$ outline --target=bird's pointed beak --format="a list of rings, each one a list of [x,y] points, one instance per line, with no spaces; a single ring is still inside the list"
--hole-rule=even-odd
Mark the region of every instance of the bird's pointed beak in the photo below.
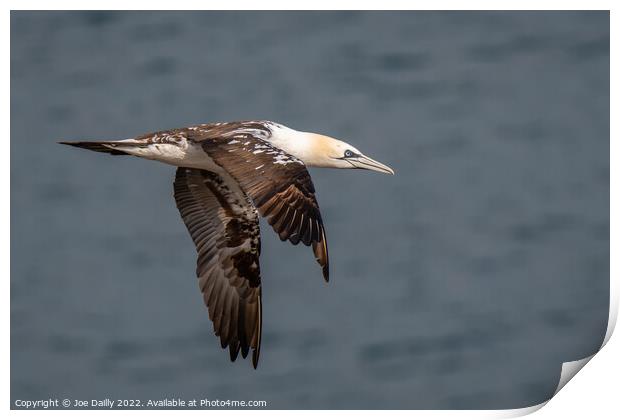
[[[360,155],[350,159],[347,159],[351,164],[357,168],[361,169],[365,169],[378,172],[394,175],[394,171],[389,167],[379,162],[364,155]]]

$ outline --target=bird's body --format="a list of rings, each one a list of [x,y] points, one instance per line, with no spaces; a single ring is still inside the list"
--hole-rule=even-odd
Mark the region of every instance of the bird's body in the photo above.
[[[178,168],[174,184],[174,194],[177,206],[195,244],[198,252],[197,277],[216,334],[220,339],[223,348],[229,347],[231,360],[235,360],[240,350],[244,359],[251,348],[253,365],[257,366],[260,350],[262,320],[259,258],[260,248],[259,216],[265,217],[281,239],[311,246],[327,282],[329,278],[329,268],[326,236],[313,184],[306,166],[369,169],[392,174],[391,169],[365,156],[348,144],[326,136],[297,131],[271,121],[244,121],[240,122],[206,124],[152,133],[125,140],[88,142],[65,142],[61,143],[115,155],[130,155],[162,162]]]

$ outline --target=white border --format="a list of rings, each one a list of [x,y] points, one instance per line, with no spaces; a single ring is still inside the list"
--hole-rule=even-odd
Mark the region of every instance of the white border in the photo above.
[[[397,9],[442,10],[490,9],[499,10],[547,10],[580,9],[611,10],[611,74],[618,74],[617,57],[618,33],[617,29],[620,22],[615,15],[618,8],[614,1],[534,1],[530,0],[497,2],[489,1],[454,1],[430,2],[385,0],[375,3],[364,1],[317,1],[294,4],[282,1],[243,1],[211,2],[178,0],[172,3],[158,0],[130,2],[126,0],[91,1],[87,4],[73,0],[54,1],[54,6],[61,9],[171,10],[170,5],[182,10],[215,9],[369,9]],[[610,309],[608,329],[605,338],[606,350],[599,355],[564,364],[556,393],[590,360],[592,366],[581,374],[579,381],[573,381],[556,397],[551,400],[550,407],[535,414],[544,418],[578,419],[586,415],[598,414],[602,418],[609,418],[609,413],[618,412],[615,393],[620,351],[616,340],[608,343],[614,329],[618,314],[617,252],[612,245],[610,249],[611,264]],[[413,415],[425,418],[502,418],[519,416],[535,412],[548,403],[542,403],[537,406],[514,410],[482,411],[382,411],[381,415],[388,414],[396,418],[409,418]],[[3,314],[4,337],[10,337],[10,298],[9,287],[10,265],[10,215],[9,194],[5,193],[2,208],[3,236],[1,262],[6,274],[3,280],[5,304]],[[110,414],[104,410],[84,412],[78,411],[22,411],[12,410],[10,416],[30,418],[41,415],[60,418],[82,417],[107,418]],[[2,51],[5,63],[2,69],[5,82],[5,92],[10,92],[10,54],[10,16],[7,9],[4,16]],[[145,411],[130,412],[115,411],[113,415],[132,416],[167,419],[172,415],[181,415],[203,419],[210,414],[197,410],[171,413],[167,410]],[[7,339],[2,349],[6,368],[2,385],[6,410],[10,407],[9,343]],[[7,1],[10,10],[50,9],[50,1],[26,1]],[[252,417],[273,419],[284,418],[291,414],[284,411],[257,410],[251,413]],[[375,412],[321,411],[320,416],[337,417],[352,415],[359,417],[375,416]],[[10,139],[10,98],[8,94],[2,105],[2,117]],[[610,115],[615,117],[617,108],[618,88],[612,77]],[[4,152],[2,169],[7,185],[10,178],[10,154]],[[618,214],[617,193],[612,187],[610,214]],[[295,416],[313,418],[318,414],[314,411],[294,411]],[[611,164],[611,187],[618,184],[618,171]],[[237,412],[228,410],[211,414],[229,416],[236,414],[249,415],[247,411]],[[610,150],[612,163],[617,161],[617,146],[611,141]],[[618,229],[612,219],[610,225],[611,238],[618,238]],[[611,138],[617,138],[617,125],[611,117]],[[5,139],[5,150],[10,147],[9,141]]]

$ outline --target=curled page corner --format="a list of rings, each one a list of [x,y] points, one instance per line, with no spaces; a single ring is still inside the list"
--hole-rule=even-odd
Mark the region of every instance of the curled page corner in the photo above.
[[[516,409],[501,410],[496,413],[495,418],[513,418],[527,415],[537,411],[543,407],[571,380],[608,342],[615,329],[618,313],[618,290],[614,283],[610,281],[610,302],[608,323],[605,336],[600,348],[596,352],[591,355],[581,359],[563,363],[558,384],[551,398],[538,404],[533,406]]]
[[[596,353],[590,356],[577,360],[563,363],[560,377],[558,385],[555,390],[553,396],[554,396],[577,374],[594,356]]]
[[[610,301],[608,322],[605,336],[600,348],[593,354],[584,358],[577,360],[563,363],[560,377],[558,385],[555,390],[552,398],[589,362],[607,343],[611,337],[615,328],[618,312],[618,291],[613,282],[610,282]]]
[[[501,410],[495,418],[513,418],[525,416],[539,410],[547,404],[571,379],[596,355],[597,352],[587,357],[577,360],[563,363],[562,366],[559,382],[551,398],[538,404],[533,406],[516,409]]]

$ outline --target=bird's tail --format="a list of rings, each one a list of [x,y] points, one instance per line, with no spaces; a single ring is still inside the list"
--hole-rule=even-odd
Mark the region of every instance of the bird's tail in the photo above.
[[[143,147],[145,146],[144,142],[139,142],[132,139],[127,140],[109,141],[60,141],[59,144],[62,144],[85,149],[97,152],[106,153],[113,155],[131,155],[126,151],[128,148],[139,147]],[[121,148],[126,150],[120,150]]]

